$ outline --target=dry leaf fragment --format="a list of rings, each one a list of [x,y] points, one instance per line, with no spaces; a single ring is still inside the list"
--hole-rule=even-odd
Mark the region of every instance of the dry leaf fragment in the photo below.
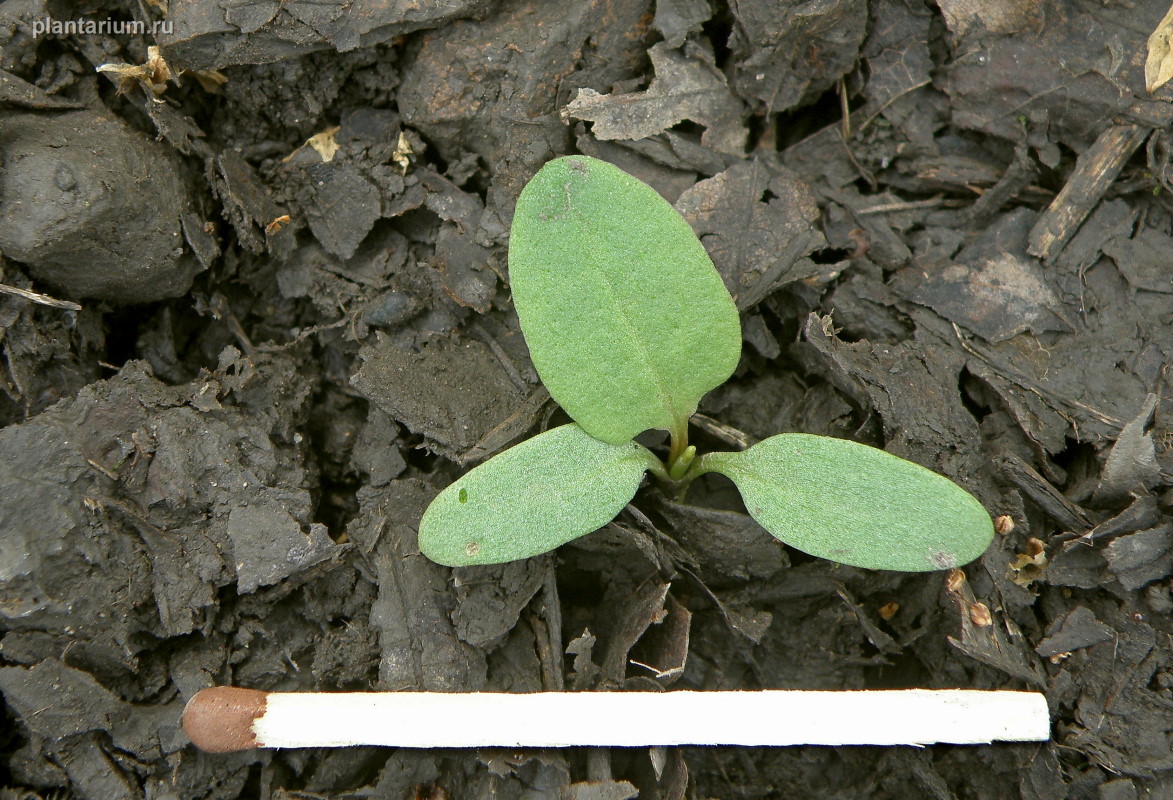
[[[339,147],[334,138],[336,133],[340,130],[340,126],[334,126],[318,133],[307,139],[306,144],[316,151],[321,157],[324,162],[330,162],[334,157]]]
[[[228,82],[228,77],[217,70],[193,70],[191,71],[185,71],[180,74],[189,74],[196,78],[196,79],[205,91],[213,94],[218,93],[221,86]]]
[[[206,91],[213,93],[218,92],[219,88],[228,81],[228,77],[216,70],[182,70],[177,76],[171,69],[157,46],[148,46],[147,59],[142,65],[107,63],[97,67],[95,71],[114,74],[119,79],[119,93],[125,93],[136,83],[150,91],[154,99],[159,101],[166,89],[169,81],[179,84],[178,75],[192,75]]]
[[[392,160],[400,166],[402,174],[406,175],[411,162],[411,158],[414,154],[411,143],[401,130],[392,158]]]
[[[991,33],[1012,34],[1038,27],[1042,20],[1042,3],[1038,0],[939,0],[938,4],[944,17],[947,28],[956,36],[960,37],[976,25]]]
[[[1155,443],[1151,431],[1147,431],[1160,400],[1157,394],[1150,393],[1146,397],[1139,413],[1122,428],[1105,461],[1099,482],[1093,494],[1093,500],[1099,504],[1122,503],[1127,502],[1130,496],[1138,496],[1157,486],[1161,480],[1161,468],[1156,455]]]
[[[154,99],[158,100],[166,89],[168,81],[173,80],[175,77],[157,46],[149,46],[147,60],[141,65],[134,65],[110,63],[102,64],[95,69],[99,72],[110,73],[119,78],[119,91],[124,92],[137,83],[150,91]]]
[[[283,228],[283,227],[291,222],[291,217],[287,213],[274,219],[265,226],[265,233],[269,235],[275,234]]]
[[[340,147],[334,137],[341,130],[341,126],[336,126],[326,129],[308,138],[304,143],[282,159],[282,163],[291,163],[307,146],[315,151],[323,162],[331,162]],[[313,158],[307,155],[308,160]],[[303,160],[296,163],[305,163]]]
[[[1145,81],[1147,91],[1151,94],[1168,82],[1173,75],[1173,5],[1148,38],[1148,52],[1145,65]]]
[[[1009,566],[1012,573],[1011,580],[1018,585],[1025,588],[1035,581],[1040,579],[1048,564],[1048,559],[1045,552],[1045,545],[1041,540],[1032,537],[1027,540],[1027,552],[1023,554],[1017,554]]]
[[[581,88],[561,112],[563,119],[574,118],[594,122],[593,135],[600,140],[632,139],[639,140],[659,133],[687,119],[707,127],[701,143],[727,153],[743,153],[746,133],[741,123],[742,104],[729,89],[723,73],[703,61],[670,49],[661,42],[653,46],[649,53],[655,77],[646,90],[621,94],[601,94],[589,88]]]

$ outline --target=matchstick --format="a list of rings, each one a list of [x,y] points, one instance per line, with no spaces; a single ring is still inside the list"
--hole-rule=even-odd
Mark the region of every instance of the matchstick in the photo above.
[[[997,741],[1044,741],[1051,735],[1048,708],[1044,695],[1030,692],[961,690],[802,691],[541,692],[528,694],[397,692],[341,693],[273,693],[233,687],[217,687],[200,691],[187,703],[182,726],[195,745],[208,752],[229,752],[254,748],[337,747],[368,745],[418,748],[709,745],[772,746],[800,745],[918,745],[936,743],[975,744]]]

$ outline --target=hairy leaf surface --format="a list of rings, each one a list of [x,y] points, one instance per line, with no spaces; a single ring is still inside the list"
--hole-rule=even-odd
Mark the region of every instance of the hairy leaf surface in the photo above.
[[[734,303],[701,243],[680,215],[648,185],[605,162],[582,156],[571,156],[548,162],[523,190],[515,210],[509,250],[510,281],[523,332],[537,370],[554,399],[591,435],[613,444],[627,441],[646,429],[680,430],[695,411],[701,397],[730,377],[740,358],[740,321]]]
[[[957,567],[982,555],[995,533],[989,514],[973,496],[945,477],[879,449],[840,439],[803,434],[781,434],[763,441],[740,453],[714,453],[705,457],[705,467],[729,476],[737,485],[749,513],[775,537],[807,553],[857,567],[917,572]]]
[[[431,560],[450,566],[498,563],[521,559],[543,553],[605,525],[620,512],[636,493],[645,470],[657,459],[638,443],[608,444],[590,436],[577,425],[569,424],[546,432],[506,450],[458,479],[435,498],[420,520],[419,548]]]

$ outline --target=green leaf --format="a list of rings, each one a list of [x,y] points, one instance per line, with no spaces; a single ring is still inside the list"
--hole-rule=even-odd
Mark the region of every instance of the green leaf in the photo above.
[[[857,567],[917,572],[957,567],[982,555],[995,533],[989,514],[973,496],[943,476],[878,449],[845,440],[804,434],[781,434],[763,441],[740,453],[716,453],[705,456],[704,469],[724,473],[736,483],[749,513],[775,537],[807,553]]]
[[[738,365],[741,345],[740,322],[734,303],[701,243],[680,215],[654,189],[606,162],[580,155],[547,162],[524,189],[515,208],[509,251],[510,282],[522,329],[537,371],[553,397],[590,435],[611,443],[623,442],[652,427],[682,432],[703,394],[724,382]]]
[[[450,566],[501,563],[548,552],[566,542],[600,528],[614,518],[635,495],[645,470],[658,460],[638,443],[609,444],[591,437],[577,425],[569,424],[546,432],[506,450],[458,479],[435,498],[421,518],[418,537],[421,552],[433,561]]]

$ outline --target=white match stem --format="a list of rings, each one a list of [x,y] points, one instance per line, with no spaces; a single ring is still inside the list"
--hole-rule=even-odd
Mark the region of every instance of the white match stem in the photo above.
[[[608,692],[508,694],[502,693],[269,693],[265,712],[253,725],[258,747],[335,747],[365,745],[408,747],[521,747],[701,745],[911,745],[937,743],[977,744],[998,741],[1040,741],[1050,738],[1048,706],[1042,693],[962,690],[897,690],[893,691],[818,691]]]

